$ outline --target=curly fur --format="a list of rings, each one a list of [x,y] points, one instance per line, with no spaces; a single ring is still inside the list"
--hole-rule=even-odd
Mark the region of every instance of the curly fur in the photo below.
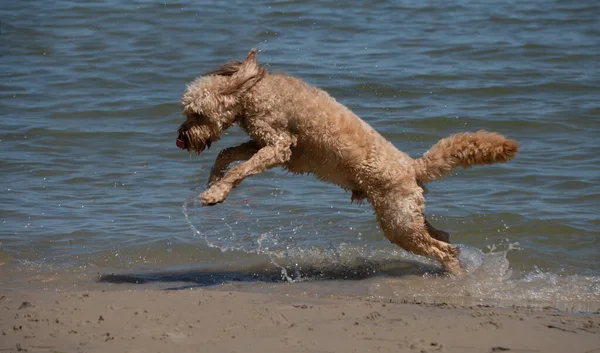
[[[390,241],[411,252],[438,260],[449,273],[460,274],[457,248],[448,243],[448,234],[432,227],[423,216],[424,196],[423,184],[448,175],[454,168],[508,161],[518,152],[518,143],[498,134],[483,131],[456,134],[441,140],[420,158],[415,160],[397,149],[369,125],[325,92],[291,76],[267,73],[265,67],[259,67],[256,58],[256,50],[252,50],[244,61],[230,62],[190,83],[182,98],[183,113],[187,119],[179,128],[178,147],[199,153],[219,138],[221,133],[235,123],[245,130],[252,140],[238,146],[225,149],[220,152],[211,171],[210,180],[211,186],[200,196],[204,205],[212,205],[224,201],[229,192],[246,178],[279,165],[294,173],[312,173],[320,179],[352,191],[351,201],[367,200],[373,207],[384,234]],[[244,162],[228,170],[230,163],[240,160]]]

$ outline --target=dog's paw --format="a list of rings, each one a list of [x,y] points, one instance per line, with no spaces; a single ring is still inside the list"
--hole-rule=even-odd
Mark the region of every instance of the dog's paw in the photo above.
[[[228,194],[231,188],[226,185],[219,184],[215,184],[199,196],[202,201],[203,206],[210,206],[215,205],[224,201]]]

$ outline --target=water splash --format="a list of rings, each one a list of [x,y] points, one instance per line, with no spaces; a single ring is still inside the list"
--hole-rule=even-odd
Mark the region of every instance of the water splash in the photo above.
[[[438,263],[432,260],[414,255],[384,242],[380,244],[359,240],[360,246],[347,241],[327,242],[322,239],[331,239],[329,232],[339,231],[340,225],[325,221],[319,224],[299,213],[293,222],[275,212],[271,214],[258,212],[247,202],[236,203],[235,211],[228,207],[214,208],[197,207],[196,211],[202,218],[202,232],[190,220],[190,205],[198,205],[198,199],[190,198],[183,203],[183,212],[193,234],[202,238],[206,245],[224,252],[235,252],[265,256],[271,264],[280,270],[282,280],[289,282],[302,282],[319,279],[353,279],[374,278],[369,293],[376,297],[414,298],[430,302],[453,302],[463,304],[485,304],[503,306],[511,305],[540,307],[549,306],[561,309],[593,312],[600,309],[600,277],[555,273],[542,270],[538,268],[521,270],[512,269],[508,258],[510,254],[521,250],[519,243],[504,239],[496,244],[491,244],[482,250],[468,245],[456,244],[461,251],[459,259],[468,274],[459,278],[445,276]]]
[[[417,256],[390,245],[382,238],[383,247],[377,247],[372,244],[355,245],[345,242],[323,241],[330,238],[326,235],[320,234],[315,228],[314,223],[308,220],[305,215],[299,215],[297,219],[284,224],[279,220],[278,213],[269,216],[262,215],[263,220],[255,219],[248,202],[237,203],[238,207],[245,207],[244,212],[239,211],[223,216],[226,208],[219,209],[199,207],[197,211],[203,217],[202,232],[190,219],[190,205],[198,205],[198,198],[190,197],[184,201],[182,208],[186,221],[195,236],[201,237],[208,247],[218,249],[222,252],[236,252],[266,256],[271,264],[280,269],[282,278],[289,282],[299,282],[316,278],[364,278],[387,269],[395,270],[394,263],[401,267],[410,267],[413,272],[432,270],[440,273],[441,267],[435,261]],[[331,227],[340,228],[339,224],[326,221],[325,232]],[[351,227],[341,227],[357,233],[357,238],[363,234]],[[318,235],[318,240],[306,238],[314,234]]]
[[[426,302],[444,302],[464,305],[523,306],[535,308],[551,307],[562,310],[590,312],[600,312],[600,277],[555,273],[541,270],[537,266],[532,271],[511,269],[508,254],[519,249],[518,243],[491,245],[487,253],[465,245],[458,245],[461,249],[461,263],[466,266],[467,274],[459,278],[426,275],[427,281],[417,279],[409,280],[392,278],[373,286],[370,293],[377,297],[392,297],[405,299],[409,298]]]

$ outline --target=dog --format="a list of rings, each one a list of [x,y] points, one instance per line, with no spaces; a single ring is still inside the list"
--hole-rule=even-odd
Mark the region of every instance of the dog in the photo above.
[[[186,119],[179,128],[176,144],[179,148],[199,154],[220,138],[221,133],[236,123],[251,137],[248,142],[221,150],[210,172],[208,188],[199,196],[203,205],[214,205],[224,201],[229,193],[246,178],[278,166],[298,174],[312,174],[324,181],[333,183],[352,193],[351,202],[366,200],[372,205],[381,228],[388,239],[407,251],[437,260],[449,274],[460,275],[463,271],[458,260],[459,248],[449,243],[448,233],[434,228],[424,217],[424,184],[449,175],[454,168],[510,161],[517,153],[519,146],[517,141],[508,139],[497,133],[482,131],[455,134],[440,140],[420,158],[414,159],[399,150],[364,121],[324,91],[289,75],[268,73],[265,67],[257,64],[257,51],[253,48],[243,61],[228,62],[216,70],[196,79],[188,85],[181,100],[182,112]],[[228,170],[230,164],[236,161],[244,162]]]

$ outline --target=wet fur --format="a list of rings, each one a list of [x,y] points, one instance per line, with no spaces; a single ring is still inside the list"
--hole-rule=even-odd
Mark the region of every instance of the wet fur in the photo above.
[[[351,201],[367,200],[373,207],[384,234],[390,241],[411,252],[438,260],[449,273],[458,274],[462,272],[457,258],[459,249],[448,243],[448,234],[433,227],[422,215],[425,203],[423,184],[448,175],[454,168],[508,161],[517,154],[519,144],[496,133],[483,131],[456,134],[441,140],[420,158],[415,160],[397,149],[369,125],[325,92],[291,76],[267,73],[266,69],[257,64],[256,51],[252,50],[244,61],[230,62],[190,83],[182,98],[183,113],[187,118],[179,129],[179,137],[187,150],[199,153],[210,143],[218,140],[222,131],[237,123],[252,139],[241,145],[224,149],[219,154],[211,171],[209,182],[211,186],[199,196],[205,206],[223,202],[231,190],[236,187],[246,178],[274,167],[281,166],[294,173],[309,173],[352,192]],[[244,162],[228,170],[230,164],[235,161]]]

